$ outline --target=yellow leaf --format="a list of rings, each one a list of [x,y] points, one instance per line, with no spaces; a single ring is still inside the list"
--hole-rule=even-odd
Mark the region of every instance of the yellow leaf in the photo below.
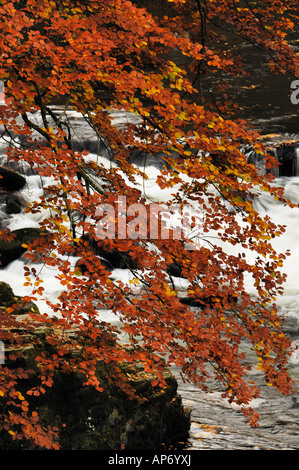
[[[19,391],[18,396],[18,398],[22,401],[26,399],[24,397]]]
[[[128,281],[130,282],[128,283],[133,284],[140,284],[140,282],[138,278],[135,278]]]

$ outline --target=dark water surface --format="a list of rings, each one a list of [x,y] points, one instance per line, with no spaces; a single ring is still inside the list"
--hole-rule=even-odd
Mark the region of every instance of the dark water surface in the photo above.
[[[282,133],[299,134],[299,105],[293,105],[290,98],[292,90],[291,85],[294,77],[289,74],[275,74],[271,72],[267,55],[252,45],[246,44],[242,44],[235,47],[237,55],[241,55],[245,70],[250,74],[247,76],[225,76],[219,77],[223,84],[231,85],[228,94],[231,99],[239,105],[236,115],[238,117],[250,120],[254,127],[262,133],[268,134],[277,133]],[[297,41],[291,41],[295,50],[299,49]],[[213,91],[217,84],[215,80],[211,88]]]
[[[223,49],[232,49],[233,55],[241,57],[245,72],[249,75],[230,76],[219,72],[215,77],[208,76],[202,79],[202,89],[204,98],[211,102],[215,99],[220,103],[225,99],[217,90],[217,85],[231,85],[226,91],[230,100],[238,104],[238,109],[236,113],[236,118],[242,118],[250,120],[254,127],[263,134],[274,133],[280,133],[299,134],[299,105],[292,104],[290,98],[292,81],[297,77],[281,73],[277,75],[272,72],[269,65],[270,56],[259,47],[239,39],[233,35],[214,26],[215,32],[221,35],[225,34],[228,39],[221,44]],[[162,0],[141,0],[142,3],[149,7],[153,14],[162,17],[166,15],[171,16],[171,6]],[[299,50],[299,30],[289,35],[289,41],[295,52]],[[178,65],[186,65],[188,61],[185,57],[173,50],[170,58]],[[206,39],[206,46],[213,49],[213,44]]]

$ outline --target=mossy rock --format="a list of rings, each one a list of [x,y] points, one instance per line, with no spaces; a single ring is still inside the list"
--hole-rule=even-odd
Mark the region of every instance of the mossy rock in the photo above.
[[[5,212],[8,214],[17,214],[21,212],[26,207],[27,203],[25,199],[22,195],[14,193],[7,195],[5,199],[6,206],[5,207]]]
[[[10,307],[14,307],[14,311],[10,313],[17,315],[22,315],[31,312],[38,313],[39,310],[36,304],[32,301],[28,302],[23,300],[23,297],[15,295],[10,285],[2,281],[0,283],[0,307],[6,308]]]
[[[184,410],[180,397],[177,393],[177,384],[175,380],[170,374],[166,377],[167,387],[165,391],[159,394],[150,384],[150,379],[144,380],[144,391],[148,399],[142,403],[136,400],[129,399],[126,394],[116,387],[107,384],[103,392],[98,392],[95,388],[82,385],[82,379],[77,373],[56,376],[55,384],[45,395],[35,399],[37,412],[43,425],[54,425],[60,428],[60,442],[61,450],[118,450],[122,449],[131,450],[151,450],[159,448],[164,442],[187,436],[190,425],[189,413]]]
[[[15,298],[14,293],[10,285],[2,281],[0,283],[0,306],[4,306],[8,307],[12,305],[14,301]]]
[[[10,313],[13,315],[24,315],[30,313],[39,313],[39,310],[37,306],[34,302],[30,301],[31,302],[24,301],[23,297],[19,296],[15,296],[15,300],[13,303],[14,308],[13,312]]]
[[[14,234],[14,239],[10,241],[4,240],[0,240],[0,268],[3,268],[13,261],[19,258],[22,254],[26,252],[26,247],[21,245],[32,242],[36,239],[44,235],[44,233],[38,228],[32,228],[24,228],[13,231],[10,233]]]
[[[10,201],[8,202],[7,202],[5,210],[7,214],[17,214],[21,212],[22,211],[22,207],[21,206],[18,202],[14,201]]]
[[[99,362],[97,366],[97,376],[103,388],[102,392],[97,391],[94,387],[84,385],[85,376],[78,372],[64,373],[60,371],[55,373],[53,386],[47,389],[45,394],[37,396],[27,396],[25,391],[38,385],[36,373],[19,385],[20,390],[29,403],[30,412],[35,411],[39,414],[40,424],[44,427],[50,426],[60,428],[59,443],[61,450],[151,450],[158,449],[163,443],[179,439],[187,438],[190,426],[190,412],[184,409],[180,396],[177,392],[177,381],[169,371],[165,369],[164,375],[167,386],[163,390],[158,386],[152,386],[153,376],[147,377],[141,364],[128,364],[120,365],[122,371],[126,372],[129,383],[135,389],[137,398],[131,399],[118,387],[109,380],[109,365]],[[53,355],[53,347],[46,342],[47,334],[39,333],[37,327],[36,334],[38,340],[32,348],[21,358],[11,364],[7,363],[8,367],[34,369],[34,357],[42,351]],[[0,431],[0,450],[40,450],[27,440],[14,441],[6,431]],[[4,416],[8,411],[4,403],[0,401],[0,413]]]

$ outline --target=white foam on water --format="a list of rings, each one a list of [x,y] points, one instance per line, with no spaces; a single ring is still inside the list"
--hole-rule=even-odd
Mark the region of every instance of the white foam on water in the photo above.
[[[277,304],[286,312],[299,318],[299,236],[298,232],[299,220],[299,208],[292,209],[275,200],[267,193],[261,191],[253,204],[261,215],[268,215],[277,224],[286,225],[286,232],[279,237],[272,240],[273,247],[279,252],[285,253],[290,248],[291,254],[284,263],[283,270],[288,276],[284,287],[284,294],[277,299]],[[158,185],[156,180],[161,170],[154,167],[146,167],[147,180],[138,175],[135,179],[134,187],[138,187],[149,202],[157,203],[171,200],[180,186],[162,189]],[[10,283],[16,295],[30,295],[29,289],[24,287],[23,268],[25,262],[18,260],[0,271],[0,280]],[[12,230],[25,227],[38,227],[42,220],[50,215],[49,210],[35,214],[23,212],[8,216],[4,223]],[[27,202],[37,201],[44,193],[45,185],[55,183],[53,178],[42,178],[38,175],[26,176],[27,186],[19,192]],[[45,298],[53,302],[63,289],[59,282],[53,269],[43,267],[43,275],[45,291]],[[293,177],[277,178],[274,183],[285,188],[285,195],[294,202],[299,202],[299,176]],[[132,276],[128,270],[115,270],[112,274],[113,278],[131,286]],[[90,153],[85,159],[94,161],[107,168],[115,165],[106,158]],[[230,253],[235,254],[242,250],[237,246],[228,245],[213,239]],[[246,290],[254,296],[255,292],[250,276],[246,276]],[[111,116],[119,127],[123,118],[122,113],[117,111]],[[73,112],[69,114],[80,130],[79,122],[81,117],[79,113]],[[246,258],[253,264],[256,255],[250,251],[246,251]],[[117,320],[115,315],[105,311],[105,319]],[[125,121],[132,119],[136,121],[136,116],[130,116],[125,112]],[[133,183],[123,174],[124,182],[129,185]],[[40,305],[49,312],[49,308],[45,306],[45,301],[41,300]],[[179,280],[182,291],[186,286],[183,280]],[[182,175],[183,180],[189,181],[187,175]],[[297,153],[299,161],[299,151]]]

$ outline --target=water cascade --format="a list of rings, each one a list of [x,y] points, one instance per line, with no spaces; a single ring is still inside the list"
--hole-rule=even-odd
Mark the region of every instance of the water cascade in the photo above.
[[[299,144],[298,140],[291,140],[284,138],[279,142],[274,141],[266,143],[270,154],[279,162],[279,166],[276,168],[272,168],[268,171],[266,168],[263,154],[255,151],[255,149],[246,147],[242,150],[246,156],[248,162],[254,164],[260,174],[263,175],[269,172],[273,173],[276,178],[286,176],[288,177],[299,176]]]
[[[296,316],[299,321],[299,286],[297,282],[299,275],[299,244],[297,230],[299,219],[299,210],[289,208],[274,200],[267,194],[261,192],[256,199],[255,204],[261,215],[270,215],[276,223],[286,225],[287,229],[284,235],[273,241],[278,252],[285,252],[288,248],[293,253],[288,258],[284,269],[288,276],[285,288],[285,294],[279,302],[283,311]],[[285,187],[286,194],[293,202],[299,202],[299,145],[298,140],[291,143],[278,143],[272,147],[275,157],[282,164],[275,171],[276,178],[273,183]],[[42,218],[47,216],[47,212],[36,214],[26,213],[23,207],[18,213],[8,214],[5,205],[5,194],[0,195],[0,227],[8,227],[12,230],[28,227],[37,228]],[[151,201],[162,202],[169,199],[174,188],[162,190],[156,185],[156,178],[160,171],[161,162],[156,164],[153,158],[145,161],[148,180],[140,179],[140,188]],[[43,195],[45,186],[52,182],[43,180],[36,174],[32,174],[32,170],[29,165],[22,168],[18,167],[17,171],[22,171],[26,178],[26,186],[22,189],[17,191],[17,197],[28,202],[36,200]],[[75,138],[79,140],[88,138],[91,142],[84,146],[89,148],[90,152],[87,158],[101,163],[108,166],[112,164],[104,148],[102,154],[95,153],[95,145],[94,138],[90,133],[84,120],[80,120],[77,113],[71,113],[70,118],[75,128]],[[16,295],[31,295],[23,285],[23,266],[26,259],[17,259],[4,268],[0,269],[0,280],[10,282]],[[43,268],[46,276],[46,295],[49,300],[54,300],[62,289],[55,277],[55,273],[49,269]],[[252,149],[244,149],[245,153],[249,162],[255,164],[262,174],[266,172],[263,156]],[[115,269],[112,274],[114,278],[128,283],[130,276],[130,271],[122,269]],[[5,142],[1,142],[1,148],[0,165],[10,166],[13,162],[6,162],[5,151]],[[132,117],[116,113],[115,118],[118,124],[125,125]],[[109,312],[104,312],[106,319],[113,321],[118,320],[113,316],[109,317]],[[248,290],[251,294],[252,288],[251,283],[248,281]],[[75,264],[76,258],[71,261]],[[182,280],[182,290],[184,285]]]

